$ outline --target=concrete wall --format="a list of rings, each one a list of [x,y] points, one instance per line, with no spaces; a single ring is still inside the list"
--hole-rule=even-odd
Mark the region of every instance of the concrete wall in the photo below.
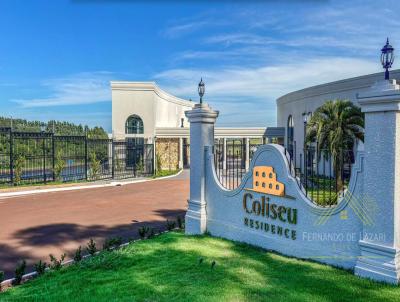
[[[144,135],[135,135],[135,136],[146,137],[153,137],[155,129],[154,124],[155,124],[154,107],[155,107],[154,94],[152,91],[136,91],[128,90],[112,89],[112,122],[113,136],[119,139],[125,139],[125,125],[127,118],[133,114],[138,115],[143,120],[144,130]]]
[[[156,127],[181,127],[181,118],[184,118],[184,126],[188,126],[187,120],[184,114],[184,111],[191,109],[194,103],[175,97],[163,91],[154,83],[126,82],[111,82],[112,96],[112,128],[114,137],[121,139],[128,137],[140,137],[151,138],[156,135]],[[125,124],[128,117],[133,114],[135,114],[142,118],[144,125],[144,135],[125,135]]]
[[[160,161],[156,164],[163,170],[177,170],[179,162],[179,138],[157,138],[156,143],[156,147],[157,161]]]
[[[362,222],[350,205],[356,202],[351,196],[362,196],[362,190],[363,176],[362,171],[363,153],[358,153],[357,162],[353,170],[350,187],[342,201],[333,208],[325,208],[316,205],[305,196],[290,173],[287,159],[282,146],[269,144],[259,147],[252,160],[250,170],[243,178],[242,182],[238,188],[232,191],[226,190],[219,184],[215,171],[213,161],[213,155],[210,147],[206,156],[205,197],[207,205],[207,229],[212,235],[251,244],[292,256],[309,259],[345,268],[354,268],[360,252],[358,243],[359,235],[362,230]],[[250,193],[253,199],[261,201],[263,197],[271,204],[297,210],[297,216],[296,223],[283,222],[278,219],[264,217],[262,214],[249,213],[244,207],[244,197],[245,193]],[[285,183],[285,196],[266,195],[262,193],[254,192],[252,169],[258,166],[264,166],[273,167],[279,182]],[[342,213],[346,213],[346,219],[341,218]],[[246,206],[251,210],[251,202]],[[277,232],[279,228],[283,229],[282,233]]]
[[[191,123],[191,145],[192,161],[190,179],[190,197],[188,201],[188,210],[185,217],[187,234],[202,234],[207,231],[212,235],[252,244],[292,256],[309,259],[351,269],[360,276],[395,284],[400,282],[400,191],[399,187],[400,169],[400,85],[393,81],[381,80],[359,95],[357,101],[365,115],[365,152],[358,151],[348,188],[343,197],[337,204],[331,207],[322,207],[315,204],[304,195],[304,189],[293,174],[286,155],[286,151],[282,146],[270,144],[259,147],[252,159],[249,172],[243,177],[240,186],[230,192],[219,183],[214,166],[214,124],[219,113],[206,106],[197,106],[187,114]],[[284,192],[268,192],[253,185],[256,174],[251,171],[266,168],[275,172],[278,182],[284,185]],[[263,181],[267,182],[267,175],[261,175]]]

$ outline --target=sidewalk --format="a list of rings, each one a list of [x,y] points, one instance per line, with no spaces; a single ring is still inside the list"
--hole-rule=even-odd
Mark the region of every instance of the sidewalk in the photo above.
[[[12,187],[8,188],[0,189],[0,199],[8,198],[16,196],[28,195],[33,194],[54,192],[67,191],[95,188],[109,187],[114,186],[121,186],[129,184],[138,183],[149,181],[164,179],[175,177],[179,176],[183,170],[182,170],[176,174],[163,177],[153,178],[140,177],[136,178],[130,178],[118,180],[112,179],[89,182],[70,183],[51,185],[23,186],[25,187]]]

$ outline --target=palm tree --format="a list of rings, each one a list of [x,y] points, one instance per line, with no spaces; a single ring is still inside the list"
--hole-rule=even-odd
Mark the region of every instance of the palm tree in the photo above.
[[[344,163],[344,155],[346,150],[352,150],[357,140],[364,141],[364,115],[359,108],[349,101],[337,99],[328,101],[316,110],[310,120],[307,126],[306,143],[314,142],[317,146],[317,150],[322,150],[332,156],[333,162],[333,166],[336,177],[336,182],[339,190],[343,189],[343,183],[342,174]],[[318,151],[317,157],[320,158],[322,151]]]

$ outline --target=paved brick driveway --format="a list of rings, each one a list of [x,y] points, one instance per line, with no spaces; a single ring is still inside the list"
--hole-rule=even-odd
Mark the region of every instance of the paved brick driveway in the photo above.
[[[27,259],[30,272],[32,264],[40,259],[48,261],[49,252],[59,257],[65,251],[70,257],[79,245],[86,245],[89,238],[95,238],[100,247],[104,239],[111,236],[121,236],[125,238],[138,238],[137,229],[144,224],[160,229],[164,229],[166,219],[175,219],[179,215],[183,216],[187,206],[187,199],[189,195],[189,180],[185,171],[179,177],[121,186],[38,194],[4,199],[0,199],[0,270],[5,271],[7,277],[12,277],[16,262],[21,259]]]

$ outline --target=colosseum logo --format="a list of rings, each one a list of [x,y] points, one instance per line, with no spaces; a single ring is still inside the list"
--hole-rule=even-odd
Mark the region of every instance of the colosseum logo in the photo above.
[[[273,167],[267,166],[258,166],[253,168],[253,188],[248,188],[245,190],[261,193],[278,196],[285,196],[285,185],[277,180],[277,176],[274,171]]]

